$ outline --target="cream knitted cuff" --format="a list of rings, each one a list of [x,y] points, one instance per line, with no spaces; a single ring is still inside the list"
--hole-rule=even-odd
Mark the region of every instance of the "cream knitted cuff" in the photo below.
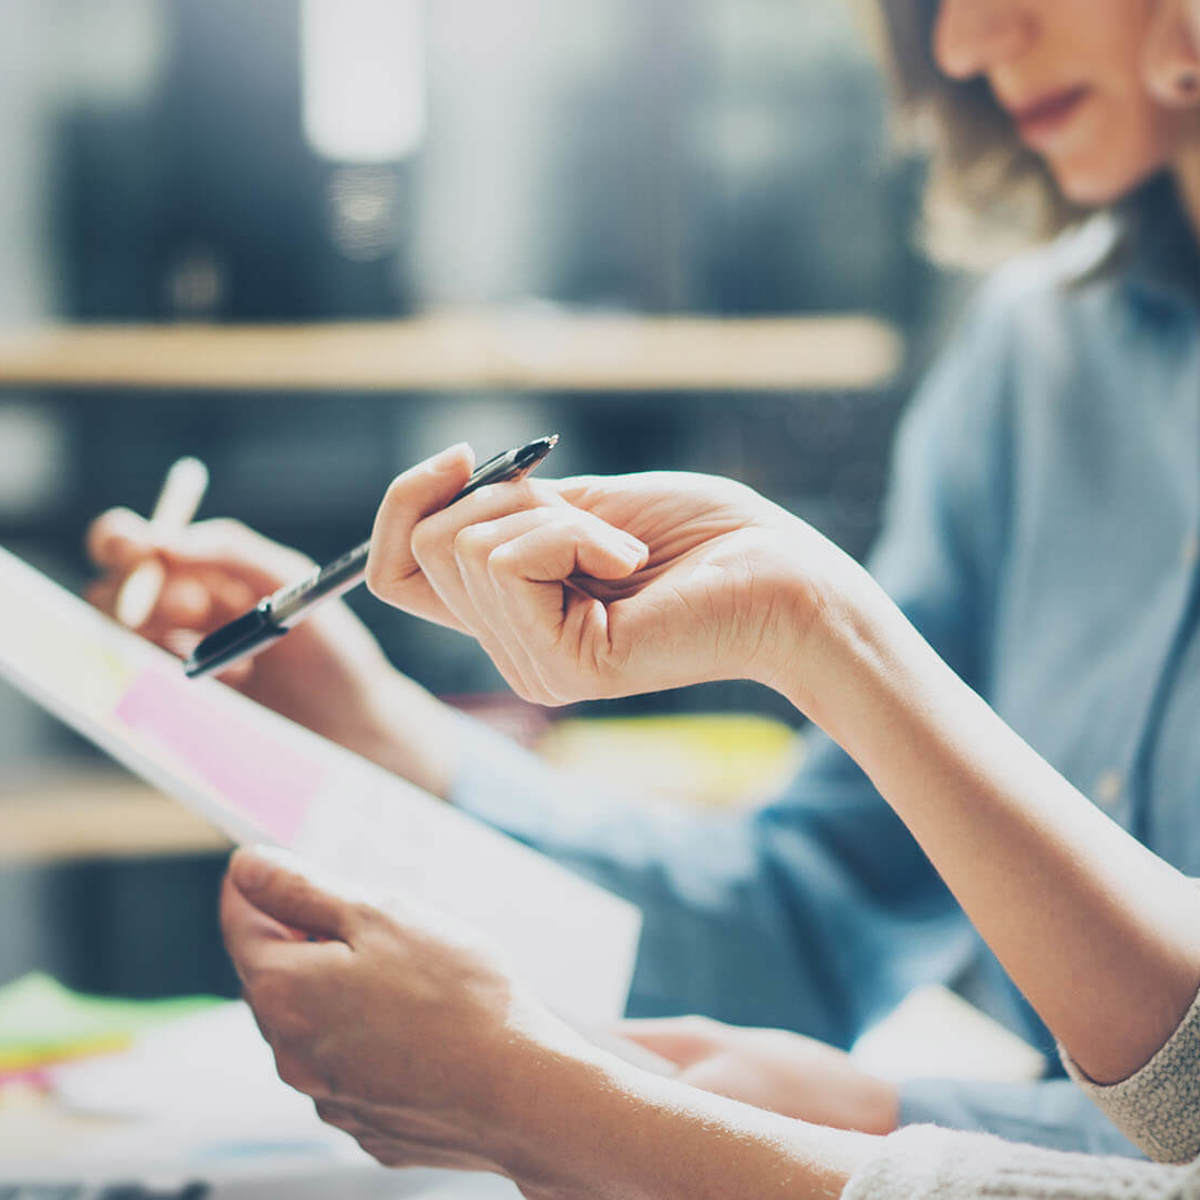
[[[1187,1167],[1168,1166],[1131,1159],[1074,1154],[1006,1142],[992,1136],[913,1125],[885,1138],[879,1155],[857,1169],[843,1191],[842,1200],[982,1200],[987,1197],[1032,1200],[1200,1200],[1200,1162]]]
[[[1161,1162],[1188,1162],[1200,1155],[1200,998],[1199,994],[1173,1035],[1144,1067],[1128,1078],[1112,1085],[1100,1085],[1086,1077],[1060,1045],[1059,1051],[1069,1075],[1123,1132],[1152,1158]]]

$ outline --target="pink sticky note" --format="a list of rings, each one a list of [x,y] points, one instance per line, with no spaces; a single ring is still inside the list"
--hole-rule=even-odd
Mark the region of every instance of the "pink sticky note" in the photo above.
[[[114,714],[127,726],[175,757],[216,789],[224,800],[269,836],[285,845],[292,843],[322,782],[323,768],[261,729],[240,722],[205,689],[196,688],[185,680],[151,668],[138,676],[119,702]]]

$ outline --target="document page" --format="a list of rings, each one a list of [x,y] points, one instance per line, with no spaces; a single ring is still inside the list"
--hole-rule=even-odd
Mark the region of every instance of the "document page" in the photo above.
[[[642,919],[637,909],[370,763],[258,705],[215,680],[187,680],[179,661],[120,626],[6,551],[0,549],[0,674],[143,778],[213,822],[239,843],[267,842],[290,848],[321,875],[348,882],[384,903],[389,893],[407,896],[470,923],[497,942],[517,970],[557,1013],[580,1024],[603,1024],[623,1013]]]

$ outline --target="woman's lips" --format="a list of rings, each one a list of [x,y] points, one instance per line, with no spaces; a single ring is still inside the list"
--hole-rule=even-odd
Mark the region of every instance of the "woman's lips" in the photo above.
[[[1045,94],[1026,104],[1008,106],[1022,138],[1029,143],[1036,143],[1053,136],[1071,120],[1086,99],[1090,90],[1084,85]]]

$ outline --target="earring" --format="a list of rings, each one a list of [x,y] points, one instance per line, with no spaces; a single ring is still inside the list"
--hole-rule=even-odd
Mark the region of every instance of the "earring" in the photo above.
[[[1175,91],[1182,97],[1190,100],[1200,97],[1200,69],[1188,68],[1177,73],[1173,81]]]

